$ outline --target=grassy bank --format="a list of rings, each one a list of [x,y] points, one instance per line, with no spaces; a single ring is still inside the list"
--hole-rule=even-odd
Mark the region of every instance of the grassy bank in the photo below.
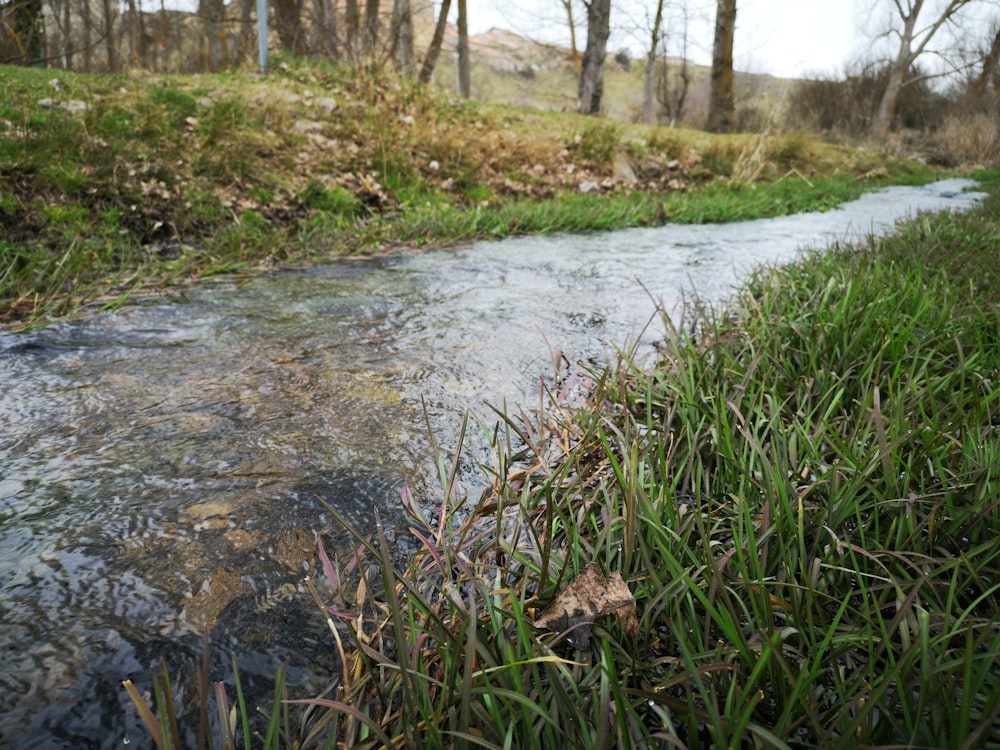
[[[935,172],[917,163],[828,145],[807,134],[714,137],[700,132],[628,125],[564,114],[535,112],[462,101],[388,77],[374,78],[299,61],[278,64],[269,76],[240,72],[196,76],[94,75],[0,67],[0,323],[19,326],[41,323],[89,304],[117,305],[135,295],[225,272],[247,272],[335,256],[465,242],[479,238],[559,230],[580,231],[662,223],[734,220],[831,207],[881,182],[928,181]]]
[[[532,419],[506,417],[497,433],[493,490],[468,507],[451,495],[432,518],[407,505],[423,549],[405,570],[393,570],[391,551],[379,532],[361,541],[377,573],[353,589],[348,566],[326,568],[334,590],[325,592],[345,664],[335,695],[313,703],[315,729],[351,747],[923,747],[981,747],[1000,742],[1000,435],[1000,313],[995,256],[1000,227],[1000,174],[984,174],[992,198],[970,214],[921,216],[889,238],[813,256],[796,265],[759,271],[749,280],[743,304],[714,316],[692,308],[683,330],[669,328],[655,362],[629,359],[599,376],[563,369],[544,409]],[[580,407],[581,383],[588,379],[591,391]]]

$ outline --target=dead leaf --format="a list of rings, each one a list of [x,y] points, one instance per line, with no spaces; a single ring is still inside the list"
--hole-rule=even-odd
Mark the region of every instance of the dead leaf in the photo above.
[[[615,614],[626,635],[633,638],[638,635],[638,623],[634,598],[620,574],[616,571],[609,577],[605,577],[597,563],[589,563],[566,587],[549,607],[534,623],[535,627],[556,631],[572,630],[567,637],[570,644],[576,648],[583,648],[589,640],[591,627],[596,618],[604,615]]]

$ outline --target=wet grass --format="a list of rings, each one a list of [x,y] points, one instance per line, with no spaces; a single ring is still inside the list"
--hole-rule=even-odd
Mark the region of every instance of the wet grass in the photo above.
[[[243,72],[196,76],[90,75],[0,67],[0,324],[17,327],[40,325],[88,306],[115,307],[133,297],[224,273],[251,272],[332,257],[553,230],[577,232],[661,223],[726,221],[829,208],[881,183],[934,179],[934,171],[917,163],[832,147],[803,132],[770,136],[749,172],[744,163],[760,138],[752,135],[717,137],[693,131],[637,126],[460,101],[388,76],[372,76],[302,60],[280,61],[266,78]],[[616,175],[615,164],[627,163],[635,180]]]
[[[683,326],[670,326],[653,360],[629,355],[603,374],[560,366],[536,414],[505,415],[491,432],[496,451],[491,491],[468,503],[454,492],[455,465],[440,461],[446,499],[434,513],[403,496],[421,551],[401,568],[383,534],[357,535],[363,551],[343,567],[326,560],[328,584],[322,593],[345,665],[335,697],[312,701],[344,747],[983,747],[1000,742],[1000,433],[1000,318],[994,258],[998,231],[997,174],[984,174],[994,194],[982,209],[965,214],[921,216],[890,237],[814,255],[797,264],[755,272],[739,305],[717,312],[691,306]],[[632,600],[568,610],[550,631],[556,595],[574,591],[576,576],[595,562],[608,578],[620,573]]]

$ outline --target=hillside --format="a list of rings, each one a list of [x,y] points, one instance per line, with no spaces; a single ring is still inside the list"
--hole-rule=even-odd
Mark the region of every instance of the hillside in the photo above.
[[[571,112],[576,110],[576,73],[570,50],[534,41],[511,31],[495,28],[482,34],[469,36],[473,98],[493,103],[551,111]],[[641,121],[646,60],[629,58],[626,52],[609,53],[605,69],[604,114],[611,119],[627,122]],[[736,71],[736,88],[740,129],[751,132],[763,129],[795,81],[772,76]],[[707,116],[711,68],[689,63],[691,82],[680,125],[697,128],[702,126]],[[434,83],[444,92],[455,92],[457,83],[457,30],[450,25],[445,40],[445,49],[435,74]],[[672,57],[669,61],[676,71],[682,61]]]

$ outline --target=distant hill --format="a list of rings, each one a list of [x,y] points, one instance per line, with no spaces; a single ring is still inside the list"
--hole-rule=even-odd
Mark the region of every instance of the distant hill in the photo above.
[[[569,49],[536,41],[508,30],[494,28],[484,33],[470,36],[470,53],[472,64],[472,96],[479,100],[554,111],[576,111],[576,69]],[[605,70],[604,114],[610,118],[631,122],[641,118],[645,59],[631,60],[621,52],[608,55]],[[794,81],[767,75],[736,72],[738,117],[745,131],[761,129],[770,114],[776,111]],[[689,63],[692,80],[685,107],[685,115],[679,124],[694,127],[703,126],[707,113],[709,93],[710,67]],[[435,74],[435,84],[443,90],[457,90],[457,30],[450,25],[446,34],[443,54]],[[677,69],[682,61],[672,57],[669,62]]]

